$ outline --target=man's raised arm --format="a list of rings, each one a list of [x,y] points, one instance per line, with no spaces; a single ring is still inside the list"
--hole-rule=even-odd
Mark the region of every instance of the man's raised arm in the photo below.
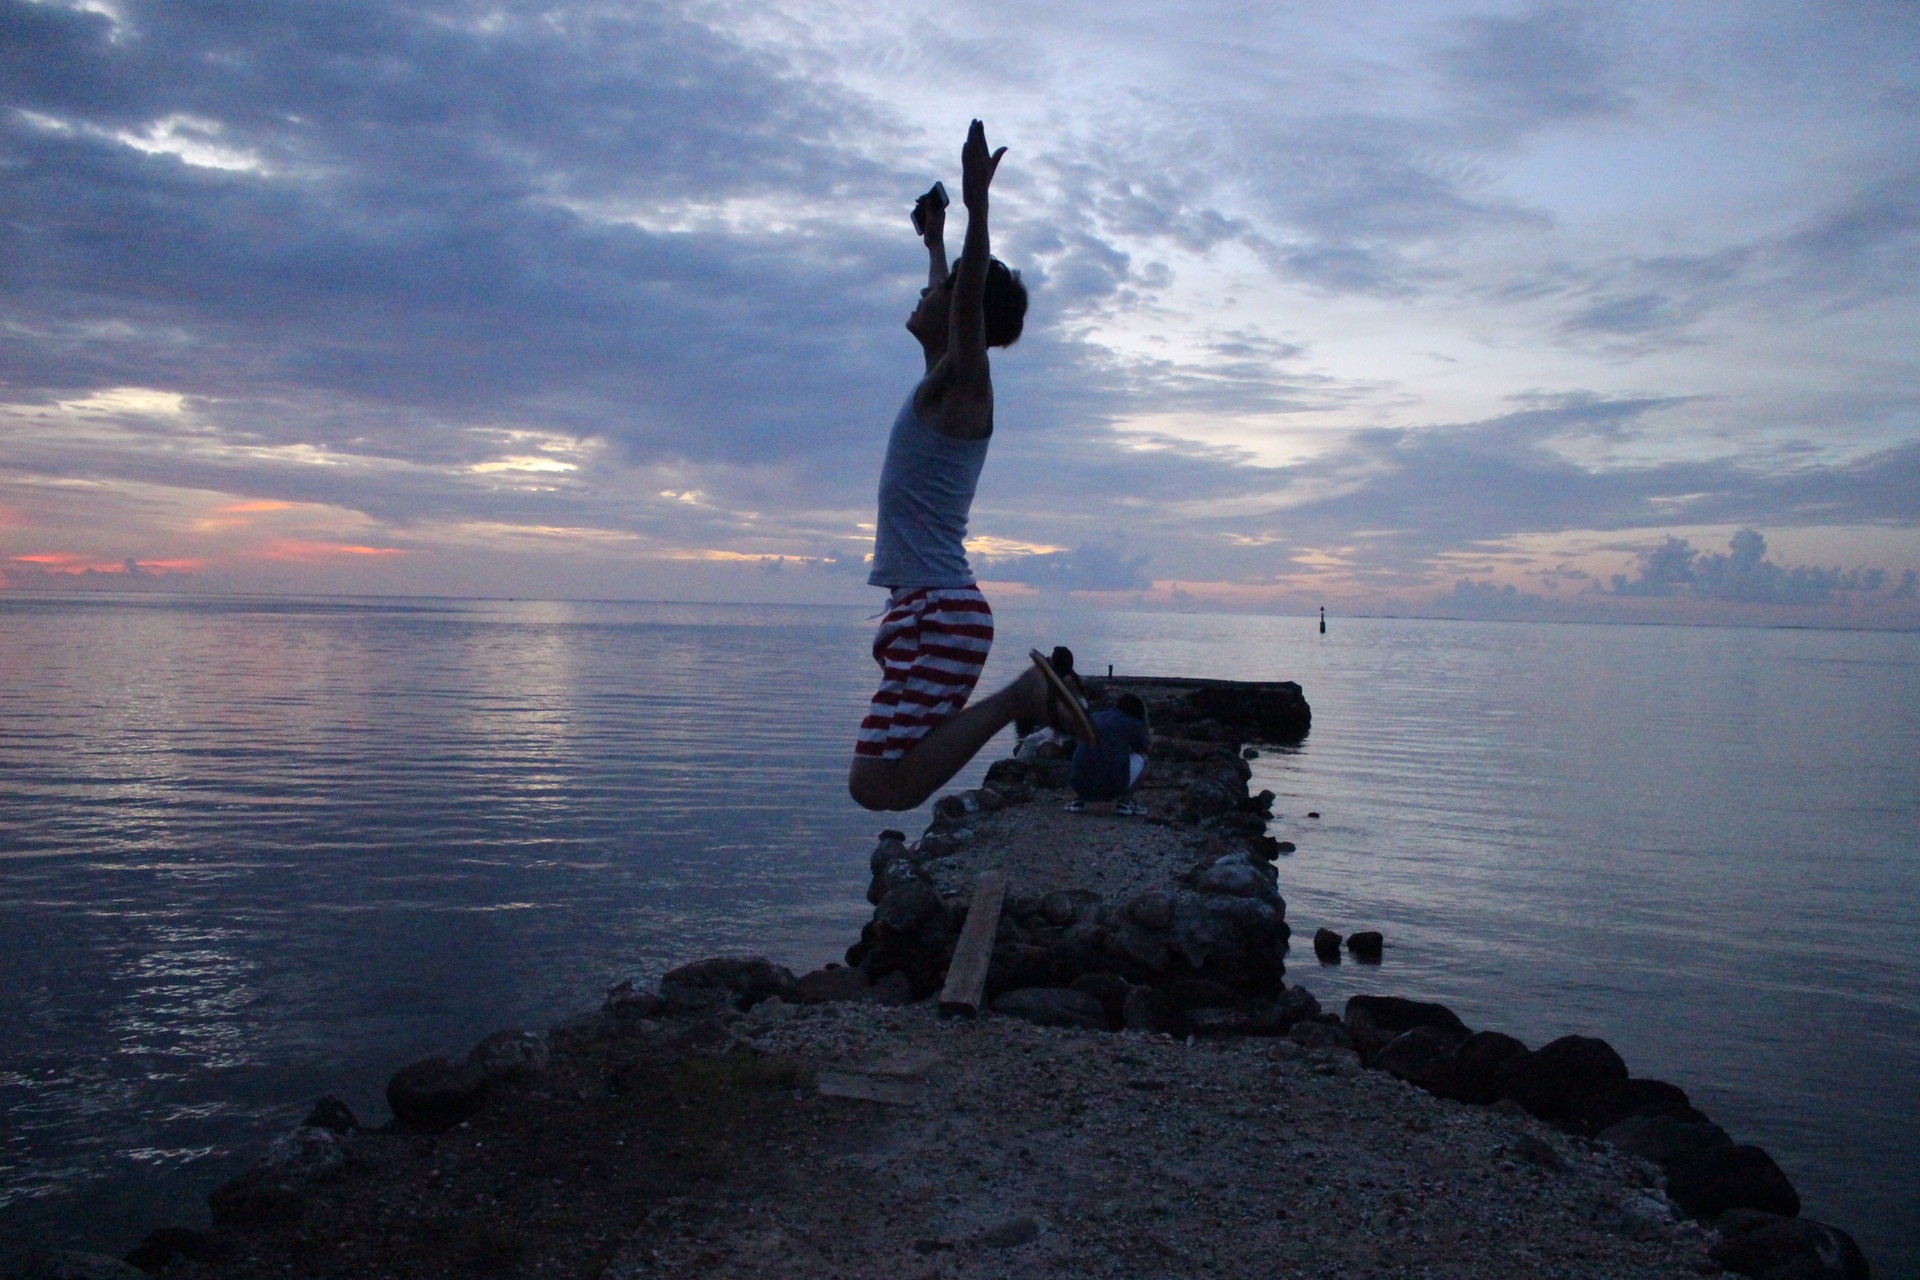
[[[954,384],[960,388],[984,379],[987,367],[983,297],[991,257],[988,226],[989,186],[1006,147],[989,153],[982,123],[974,119],[962,151],[963,201],[969,217],[963,249],[957,265],[950,318],[948,357]]]
[[[923,241],[929,255],[928,290],[940,288],[945,282],[950,269],[944,246],[945,196],[938,199],[922,197]]]

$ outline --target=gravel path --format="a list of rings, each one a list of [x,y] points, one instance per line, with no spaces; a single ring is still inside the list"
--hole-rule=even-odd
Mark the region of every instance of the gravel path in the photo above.
[[[778,1186],[711,1222],[701,1239],[664,1252],[649,1234],[609,1270],[609,1276],[994,1277],[1036,1270],[1059,1276],[1382,1277],[1694,1277],[1712,1235],[1667,1215],[1649,1166],[1510,1114],[1441,1101],[1380,1073],[1361,1071],[1351,1051],[1312,1052],[1280,1039],[1182,1043],[1162,1037],[1038,1028],[1012,1019],[943,1020],[929,1009],[846,1004],[753,1013],[734,1025],[735,1048],[795,1056],[815,1067],[822,1093],[880,1094],[889,1100],[832,1099],[864,1114],[853,1134],[793,1151]]]
[[[968,815],[966,828],[973,835],[948,856],[929,862],[928,869],[942,894],[969,894],[982,872],[1004,869],[1017,892],[1038,896],[1060,889],[1088,889],[1111,901],[1121,902],[1141,891],[1169,889],[1174,876],[1189,869],[1207,838],[1191,828],[1138,817],[1066,812],[1063,802],[1071,793],[1042,789],[1031,802],[994,812]],[[1170,812],[1177,800],[1177,788],[1148,784],[1137,791],[1137,798],[1155,810]]]

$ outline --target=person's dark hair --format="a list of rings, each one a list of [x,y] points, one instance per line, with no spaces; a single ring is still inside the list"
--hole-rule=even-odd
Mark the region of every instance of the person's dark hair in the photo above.
[[[1028,306],[1028,294],[1018,272],[1010,269],[999,259],[991,258],[988,268],[983,297],[985,340],[987,347],[1007,347],[1016,343],[1023,331],[1024,319]],[[948,273],[947,284],[950,290],[957,274],[957,266]]]
[[[1145,723],[1147,716],[1146,708],[1142,700],[1137,695],[1130,693],[1123,693],[1117,698],[1115,703],[1116,709]]]

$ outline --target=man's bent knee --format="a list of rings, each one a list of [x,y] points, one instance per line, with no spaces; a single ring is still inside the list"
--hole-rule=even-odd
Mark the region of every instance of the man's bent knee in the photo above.
[[[908,776],[901,759],[875,759],[871,757],[856,757],[851,765],[848,778],[849,794],[856,803],[870,811],[894,812],[915,809],[931,792],[921,791]]]

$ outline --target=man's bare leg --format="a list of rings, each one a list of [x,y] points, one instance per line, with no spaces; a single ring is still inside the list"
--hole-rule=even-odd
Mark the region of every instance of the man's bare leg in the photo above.
[[[890,760],[855,756],[848,777],[850,795],[865,809],[881,811],[902,811],[916,808],[964,767],[992,738],[1015,719],[1046,722],[1046,683],[1037,670],[1030,669],[1002,690],[976,701],[934,727],[902,757]]]

